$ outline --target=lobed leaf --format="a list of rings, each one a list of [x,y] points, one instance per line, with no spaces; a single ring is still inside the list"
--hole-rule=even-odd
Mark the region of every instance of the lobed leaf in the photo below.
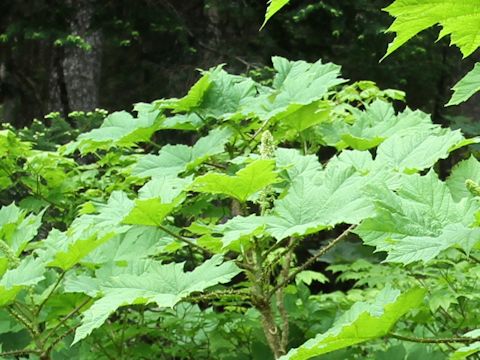
[[[299,347],[292,349],[285,355],[279,358],[283,360],[304,360],[357,344],[379,338],[387,335],[396,322],[410,310],[420,306],[426,293],[424,289],[418,288],[414,288],[402,293],[400,290],[395,290],[387,287],[380,292],[373,303],[358,302],[340,318],[334,323],[333,327],[326,332],[315,337],[309,340]]]

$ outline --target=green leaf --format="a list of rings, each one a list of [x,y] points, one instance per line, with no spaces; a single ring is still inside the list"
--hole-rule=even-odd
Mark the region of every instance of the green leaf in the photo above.
[[[291,105],[285,113],[277,116],[276,119],[280,121],[282,125],[300,132],[329,119],[330,111],[330,106],[328,102],[317,101],[307,105]]]
[[[101,127],[79,136],[77,142],[78,147],[82,153],[88,153],[93,152],[99,149],[109,149],[115,146],[130,148],[134,146],[138,143],[148,141],[154,132],[160,128],[162,118],[158,118],[159,111],[139,113],[139,117],[135,119],[132,115],[124,111],[111,113],[104,121]]]
[[[477,0],[465,0],[460,2],[453,0],[426,0],[422,1],[414,0],[397,0],[385,9],[392,16],[396,18],[388,30],[390,32],[395,32],[396,36],[394,40],[389,46],[385,57],[390,54],[418,33],[436,24],[440,24],[443,28],[440,33],[439,39],[447,35],[451,35],[451,43],[458,46],[465,57],[471,54],[477,49],[480,44],[480,38],[478,35],[478,25],[480,22],[480,11]]]
[[[264,233],[265,226],[264,219],[253,214],[247,217],[237,216],[220,225],[215,226],[213,233],[222,234],[223,251],[224,249],[239,251],[241,247],[247,247],[253,236],[259,236]]]
[[[300,272],[296,275],[295,280],[298,285],[301,281],[307,285],[311,285],[312,281],[317,281],[322,284],[330,282],[329,281],[329,279],[324,275],[322,273],[308,270]]]
[[[174,241],[172,237],[156,227],[148,226],[133,226],[123,234],[117,235],[113,238],[100,246],[85,257],[81,262],[89,264],[101,264],[109,262],[128,261],[144,258],[157,254],[166,246]]]
[[[480,342],[475,342],[471,344],[470,345],[461,347],[458,349],[452,354],[451,355],[449,359],[452,360],[463,360],[468,358],[469,356],[477,353],[480,352]]]
[[[380,292],[373,303],[358,302],[340,318],[334,323],[333,327],[326,332],[315,337],[309,340],[299,347],[291,350],[279,359],[285,360],[289,359],[294,360],[304,360],[357,344],[379,338],[387,335],[396,322],[410,310],[420,306],[426,293],[424,289],[418,288],[414,288],[404,292],[387,287]]]
[[[447,106],[457,105],[468,100],[471,97],[480,90],[480,63],[476,63],[474,68],[461,79],[453,88],[454,93],[451,99],[446,105]]]
[[[363,197],[361,189],[367,184],[367,178],[357,173],[353,167],[334,160],[329,163],[325,171],[321,172],[318,177],[302,176],[295,178],[285,197],[276,201],[272,214],[266,217],[267,231],[278,240],[285,238],[289,236],[310,234],[335,225],[341,223],[357,224],[363,219],[371,215],[373,210],[369,202]]]
[[[472,180],[476,182],[480,181],[480,162],[472,155],[469,159],[462,161],[455,165],[451,173],[446,182],[446,183],[449,188],[453,198],[457,203],[463,198],[468,198],[473,196],[467,188],[465,184],[466,180]]]
[[[216,128],[206,136],[198,140],[196,144],[192,147],[184,145],[166,145],[160,151],[158,156],[150,155],[146,155],[141,157],[135,166],[132,171],[133,175],[144,178],[144,177],[167,176],[174,177],[180,173],[187,170],[191,170],[205,161],[210,157],[219,154],[223,152],[225,144],[229,141],[232,134],[231,130],[227,128]]]
[[[252,162],[239,171],[233,176],[217,173],[210,173],[196,178],[192,184],[191,189],[195,191],[214,194],[224,194],[237,199],[241,202],[245,202],[249,197],[268,186],[278,181],[277,174],[274,170],[275,161],[260,159]]]
[[[83,314],[82,324],[76,331],[73,343],[74,344],[88,336],[93,330],[101,326],[113,312],[120,307],[129,305],[154,303],[159,307],[173,307],[184,298],[194,292],[198,292],[220,283],[227,283],[241,271],[233,262],[224,262],[220,256],[215,256],[190,272],[183,272],[183,263],[172,263],[164,265],[157,262],[151,264],[143,273],[129,274],[128,273],[110,277],[101,281],[100,287],[104,295],[87,310]]]
[[[163,101],[159,102],[159,108],[168,108],[173,110],[176,112],[187,112],[195,108],[200,106],[203,100],[205,94],[208,90],[212,84],[212,80],[210,74],[206,73],[193,85],[186,96],[180,99],[170,99]]]
[[[18,208],[14,203],[11,204],[0,209],[0,238],[4,240],[11,248],[16,255],[19,256],[25,248],[28,243],[36,236],[38,230],[41,225],[42,217],[45,210],[37,215],[31,214],[26,216],[27,212]]]
[[[313,155],[302,155],[299,150],[295,149],[278,148],[275,154],[276,166],[280,169],[285,169],[288,178],[290,182],[299,176],[312,177],[316,176],[322,168],[322,166],[319,162],[317,156]]]
[[[68,270],[79,262],[92,251],[115,236],[125,232],[131,227],[122,224],[123,219],[128,215],[135,203],[127,197],[125,193],[117,191],[110,196],[107,204],[95,204],[99,214],[93,214],[83,215],[75,219],[68,231],[66,233],[62,233],[56,230],[51,231],[47,239],[42,242],[43,247],[37,251],[39,255],[48,262],[48,266],[54,267],[58,267],[64,270]]]
[[[0,281],[0,306],[4,306],[14,300],[17,294],[24,288],[35,285],[44,279],[45,266],[41,260],[42,259],[34,259],[32,256],[21,261],[20,265],[16,268],[8,270],[3,276]]]
[[[403,178],[401,187],[395,192],[384,187],[372,186],[368,192],[370,198],[375,202],[376,216],[363,221],[355,231],[364,241],[367,245],[376,246],[378,251],[387,251],[388,255],[387,261],[401,262],[406,264],[416,261],[428,261],[434,258],[442,251],[453,246],[459,246],[468,252],[480,238],[480,229],[468,227],[473,221],[478,205],[473,199],[465,199],[458,203],[454,201],[446,184],[439,180],[434,172],[430,171],[426,176],[414,175]]]
[[[261,31],[266,24],[270,18],[282,8],[289,3],[289,0],[269,0],[269,1],[264,21],[260,29]]]
[[[419,111],[411,111],[408,109],[402,113],[396,116],[392,105],[380,100],[376,100],[363,111],[354,108],[353,113],[355,120],[351,126],[346,126],[346,133],[342,134],[341,138],[349,147],[359,150],[366,150],[375,147],[388,138],[394,135],[408,132],[431,131],[434,127],[429,116]]]
[[[212,80],[212,85],[205,94],[201,107],[197,108],[195,112],[200,115],[205,119],[209,118],[220,119],[231,119],[235,120],[240,114],[242,108],[257,95],[257,89],[260,85],[248,77],[233,75],[226,72],[220,66],[208,72]]]
[[[184,201],[186,195],[183,191],[191,182],[191,178],[184,179],[173,177],[161,176],[153,179],[143,186],[139,191],[139,198],[135,200],[134,205],[128,214],[121,222],[125,224],[137,225],[158,226],[162,224],[166,216],[172,212],[178,205]]]
[[[393,136],[386,140],[378,147],[376,161],[396,170],[411,173],[419,171],[430,167],[435,164],[438,160],[447,158],[450,152],[454,150],[457,146],[463,145],[464,138],[459,130],[453,131],[449,129],[438,129],[437,131],[431,132],[416,132],[400,134]]]
[[[131,211],[123,220],[123,224],[136,225],[159,226],[163,223],[165,218],[177,205],[177,203],[164,203],[159,199],[149,199],[143,200],[139,199],[135,200],[134,206]]]

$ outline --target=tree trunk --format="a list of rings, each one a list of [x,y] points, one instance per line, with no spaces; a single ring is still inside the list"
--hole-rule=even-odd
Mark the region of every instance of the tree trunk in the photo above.
[[[68,0],[69,5],[72,7],[73,12],[71,18],[69,19],[70,31],[72,35],[80,36],[84,41],[90,45],[90,50],[86,50],[77,46],[69,45],[56,49],[52,60],[51,85],[50,102],[49,111],[59,111],[65,116],[72,111],[90,111],[98,107],[99,89],[99,80],[101,67],[102,39],[100,31],[92,29],[92,20],[94,12],[93,2],[90,0]]]

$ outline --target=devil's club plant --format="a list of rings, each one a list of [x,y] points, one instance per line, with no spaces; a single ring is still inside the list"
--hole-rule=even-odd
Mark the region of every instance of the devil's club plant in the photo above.
[[[446,358],[458,348],[452,358],[461,359],[480,350],[478,339],[479,299],[476,290],[479,273],[478,187],[480,164],[473,156],[457,164],[446,178],[437,174],[438,164],[452,153],[467,158],[465,146],[479,141],[433,123],[427,114],[407,109],[397,114],[390,101],[403,98],[403,93],[391,90],[382,91],[369,81],[346,86],[337,65],[319,62],[313,64],[274,57],[275,76],[271,86],[262,85],[246,77],[230,75],[220,67],[205,72],[184,98],[136,104],[133,115],[121,111],[107,116],[102,125],[54,151],[40,151],[8,129],[0,132],[0,186],[3,205],[0,211],[0,313],[2,357],[122,359],[307,359],[331,352],[323,358]],[[345,291],[321,291],[313,282],[324,283],[343,280]]]

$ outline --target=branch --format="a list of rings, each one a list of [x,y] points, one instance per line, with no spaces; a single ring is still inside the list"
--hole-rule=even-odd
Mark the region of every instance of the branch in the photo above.
[[[44,355],[49,355],[50,353],[58,343],[64,339],[65,337],[74,332],[79,325],[75,325],[77,326],[72,327],[62,334],[55,339],[53,341],[49,347],[45,350]]]
[[[31,336],[33,340],[38,340],[39,335],[40,335],[37,329],[25,318],[14,310],[14,309],[7,307],[6,309],[8,313],[24,326],[27,329]]]
[[[65,271],[62,271],[57,280],[54,284],[52,288],[48,294],[45,298],[39,305],[35,312],[35,316],[39,316],[38,315],[45,304],[48,300],[59,285],[60,283],[63,279],[65,275]]]
[[[0,357],[11,356],[17,356],[27,354],[39,354],[42,352],[38,350],[34,350],[24,349],[22,350],[14,350],[10,351],[0,352]]]
[[[196,249],[200,250],[205,256],[209,256],[209,257],[213,255],[209,250],[203,247],[180,235],[175,233],[162,225],[157,225],[161,230],[170,235],[176,239],[185,243]]]
[[[183,297],[183,301],[197,302],[202,301],[206,301],[215,299],[230,298],[235,298],[243,300],[250,300],[251,295],[245,291],[239,290],[221,290],[215,291],[210,293],[194,295],[190,295],[184,298]]]
[[[281,333],[280,342],[281,352],[285,353],[288,345],[289,333],[289,324],[288,313],[285,306],[284,289],[282,286],[276,293],[277,299],[277,305],[280,315],[282,322],[282,326]],[[288,249],[280,276],[287,281],[289,273],[291,264],[292,257],[296,243],[295,238],[291,237],[288,245]]]
[[[357,225],[351,225],[336,238],[331,241],[325,246],[321,249],[316,254],[306,261],[303,265],[299,267],[283,281],[276,285],[270,293],[269,292],[270,296],[274,294],[278,289],[284,287],[294,279],[298,274],[306,269],[315,262],[322,256],[324,255],[330,250],[339,242],[345,238],[355,227]]]
[[[470,254],[466,254],[468,253],[466,251],[462,249],[456,248],[457,250],[467,257],[467,259],[471,259],[474,262],[478,264],[480,264],[480,259],[479,259],[476,257]]]
[[[394,333],[389,333],[388,336],[401,340],[406,341],[420,343],[447,343],[445,344],[452,343],[471,343],[475,342],[480,341],[480,337],[472,338],[465,337],[447,338],[422,338],[402,335]]]
[[[214,254],[207,249],[180,235],[175,233],[162,225],[157,225],[161,230],[170,235],[176,239],[185,243],[192,247],[201,251],[205,256],[210,257]],[[243,269],[250,270],[252,270],[252,267],[234,258],[229,257],[226,255],[223,256],[226,258],[235,261],[236,265]]]
[[[65,324],[68,319],[69,319],[84,307],[84,306],[92,299],[88,298],[84,301],[63,318],[60,321],[52,330],[50,330],[46,336],[46,339],[49,339],[61,326]]]

